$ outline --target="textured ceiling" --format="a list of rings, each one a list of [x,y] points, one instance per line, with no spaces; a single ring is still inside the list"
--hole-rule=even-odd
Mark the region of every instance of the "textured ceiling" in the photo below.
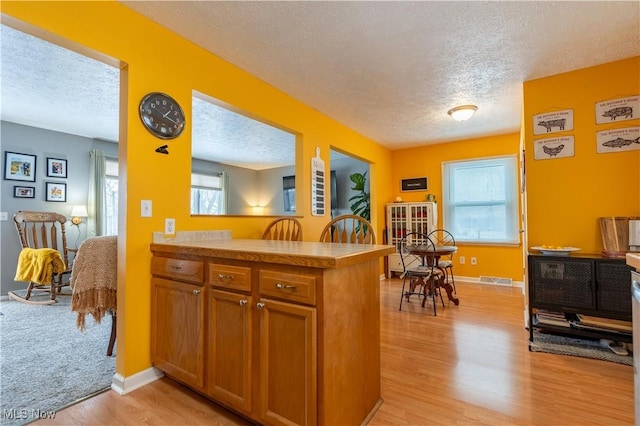
[[[520,127],[523,81],[640,55],[640,1],[539,2],[325,1],[258,2],[180,1],[122,1],[126,6],[142,14],[318,110],[391,149],[518,131]],[[3,26],[0,55],[2,70],[2,119],[84,136],[117,140],[118,70],[49,44],[39,49],[40,42]],[[453,106],[470,103],[479,106],[477,113],[467,122],[455,122],[445,112]],[[102,114],[94,114],[97,103]]]
[[[520,130],[523,81],[534,79],[633,56],[640,55],[640,2],[585,2],[417,1],[318,1],[192,2],[122,1],[122,3],[370,138],[392,148],[450,141],[485,135],[513,132]],[[453,121],[445,112],[459,104],[476,104],[479,108],[474,118],[462,123]]]

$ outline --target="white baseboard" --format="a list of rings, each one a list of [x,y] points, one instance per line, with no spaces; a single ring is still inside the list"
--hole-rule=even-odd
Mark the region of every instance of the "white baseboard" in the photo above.
[[[117,373],[114,376],[112,382],[111,389],[120,395],[124,395],[147,384],[159,379],[164,376],[164,373],[154,367],[142,371],[126,378]]]
[[[494,282],[482,282],[479,277],[471,277],[455,275],[455,282],[463,282],[472,284],[487,285],[495,285],[500,286],[513,287],[524,288],[524,281],[512,281],[511,284],[505,284]],[[381,276],[381,280],[387,279],[382,274]]]

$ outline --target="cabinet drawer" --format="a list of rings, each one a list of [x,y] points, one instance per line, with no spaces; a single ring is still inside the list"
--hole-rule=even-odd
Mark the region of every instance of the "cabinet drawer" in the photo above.
[[[158,276],[162,276],[179,280],[203,284],[204,276],[204,267],[203,262],[194,260],[177,259],[161,257],[153,257],[151,263],[151,274]]]
[[[316,301],[316,278],[313,276],[293,274],[289,274],[277,271],[261,270],[259,276],[259,284],[260,294],[263,295],[305,304],[315,305]]]
[[[251,291],[251,268],[245,267],[240,267],[228,265],[210,263],[208,266],[209,270],[209,284],[223,288],[245,291]]]

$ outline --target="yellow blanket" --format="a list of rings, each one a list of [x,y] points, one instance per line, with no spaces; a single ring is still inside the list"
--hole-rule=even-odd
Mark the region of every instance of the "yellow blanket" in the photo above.
[[[27,248],[23,248],[20,253],[16,272],[15,281],[28,281],[44,285],[51,285],[53,274],[57,274],[62,273],[65,269],[65,265],[61,255],[57,250],[46,248],[37,249]]]

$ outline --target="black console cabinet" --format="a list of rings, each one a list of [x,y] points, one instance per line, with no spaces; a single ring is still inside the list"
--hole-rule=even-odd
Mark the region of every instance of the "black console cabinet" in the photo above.
[[[534,313],[537,308],[567,314],[580,314],[598,317],[628,321],[632,320],[630,281],[632,268],[627,265],[624,258],[608,258],[597,255],[574,255],[566,256],[528,255],[529,281],[529,302],[530,340],[533,340],[533,328],[542,328],[583,337],[600,338],[612,338],[605,332],[558,326],[547,324],[539,324]],[[620,340],[619,334],[614,336]]]

